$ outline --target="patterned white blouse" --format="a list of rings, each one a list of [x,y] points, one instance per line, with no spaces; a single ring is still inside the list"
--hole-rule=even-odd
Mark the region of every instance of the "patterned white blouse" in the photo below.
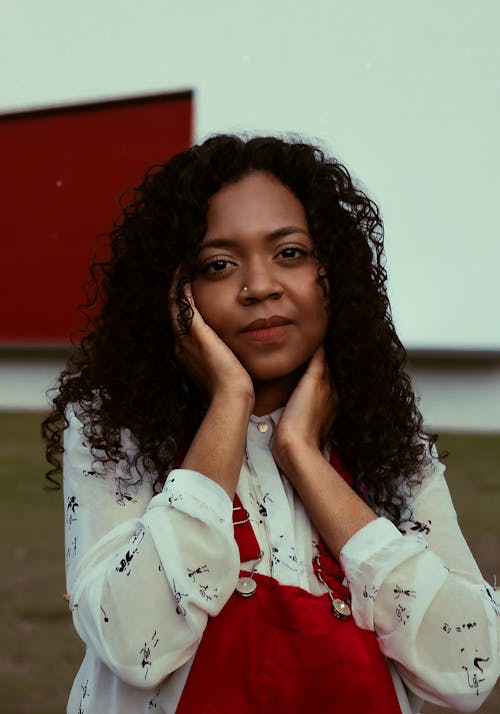
[[[125,464],[104,467],[92,458],[78,418],[70,407],[65,435],[64,480],[67,585],[75,628],[86,645],[86,655],[72,687],[68,705],[68,714],[121,714],[149,712],[174,714],[209,615],[216,617],[234,590],[240,569],[239,552],[233,537],[232,503],[224,490],[200,473],[181,469],[171,471],[162,493],[153,496],[152,477],[135,486],[127,484]],[[421,486],[410,497],[407,517],[399,529],[382,516],[359,530],[342,549],[341,562],[351,590],[353,616],[359,626],[376,631],[380,647],[388,660],[403,714],[419,712],[423,699],[463,711],[472,711],[479,707],[493,687],[499,674],[499,607],[492,587],[484,582],[459,528],[444,476],[444,468],[436,459],[426,472]],[[270,444],[281,409],[268,416],[249,419],[246,455],[236,490],[250,519],[264,555],[259,562],[245,563],[245,567],[320,595],[325,590],[311,569],[318,537],[298,497],[271,457]],[[137,447],[127,431],[121,436],[126,453],[132,457]]]

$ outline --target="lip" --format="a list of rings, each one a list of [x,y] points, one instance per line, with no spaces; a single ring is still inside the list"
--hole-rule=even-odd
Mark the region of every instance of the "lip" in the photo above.
[[[241,332],[246,338],[254,342],[266,343],[280,341],[286,334],[292,325],[292,321],[282,316],[275,315],[269,318],[262,318],[254,321],[245,327]]]
[[[264,331],[273,328],[285,326],[291,324],[291,320],[283,316],[278,315],[274,315],[268,318],[260,318],[250,323],[240,331],[243,333],[249,332]]]

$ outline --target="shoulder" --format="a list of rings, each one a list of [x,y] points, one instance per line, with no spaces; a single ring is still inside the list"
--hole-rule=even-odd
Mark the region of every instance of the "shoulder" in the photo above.
[[[400,484],[400,492],[404,500],[404,507],[401,514],[401,519],[398,527],[404,535],[409,532],[420,534],[426,537],[432,532],[440,531],[436,524],[448,525],[455,527],[457,520],[457,516],[446,478],[446,466],[440,461],[435,445],[428,449],[428,460],[414,478]]]
[[[424,441],[424,446],[425,450],[423,462],[420,470],[405,480],[401,480],[398,486],[398,492],[402,494],[408,501],[412,501],[416,500],[422,496],[426,489],[433,487],[440,482],[445,482],[445,465],[439,460],[439,456],[435,445]]]
[[[420,469],[409,476],[395,480],[396,487],[393,498],[394,505],[402,506],[400,523],[410,520],[416,508],[423,502],[427,501],[431,494],[439,491],[450,496],[445,476],[446,467],[440,460],[435,446],[424,440],[422,441],[425,450]],[[376,509],[378,514],[387,517],[391,520],[391,516],[382,509]]]
[[[107,454],[105,449],[94,446],[102,432],[99,422],[93,419],[85,409],[79,403],[70,403],[66,408],[65,415],[67,423],[64,430],[64,444],[63,467],[65,480],[76,473],[85,476],[91,476],[96,479],[112,479],[136,485],[145,482],[151,485],[157,476],[147,469],[143,464],[137,441],[129,429],[123,428],[118,431],[117,438],[115,442],[117,457]]]

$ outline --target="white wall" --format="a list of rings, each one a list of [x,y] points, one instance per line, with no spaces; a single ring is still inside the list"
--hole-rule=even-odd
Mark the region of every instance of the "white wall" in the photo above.
[[[500,433],[500,356],[496,361],[471,363],[434,363],[430,365],[414,363],[410,365],[410,372],[428,430],[438,430]],[[48,407],[46,391],[55,384],[57,377],[65,364],[62,356],[25,354],[9,358],[6,354],[0,356],[0,411],[45,411]]]
[[[390,291],[397,328],[408,346],[500,348],[500,279],[499,145],[500,107],[500,1],[488,0],[317,0],[309,4],[299,0],[179,0],[84,0],[19,0],[2,5],[0,35],[0,111],[185,88],[196,89],[196,135],[199,139],[214,131],[300,132],[320,140],[352,169],[380,204],[386,221]]]
[[[420,398],[419,408],[423,415],[426,426],[431,430],[490,432],[500,433],[500,359],[491,362],[447,363],[429,365],[414,363],[409,368],[417,398]]]

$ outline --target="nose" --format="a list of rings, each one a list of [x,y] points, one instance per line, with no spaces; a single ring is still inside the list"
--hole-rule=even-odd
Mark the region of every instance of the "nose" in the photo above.
[[[261,301],[268,299],[279,299],[283,293],[283,286],[277,276],[273,265],[264,260],[250,266],[244,271],[243,282],[239,296],[240,301],[245,304]]]

